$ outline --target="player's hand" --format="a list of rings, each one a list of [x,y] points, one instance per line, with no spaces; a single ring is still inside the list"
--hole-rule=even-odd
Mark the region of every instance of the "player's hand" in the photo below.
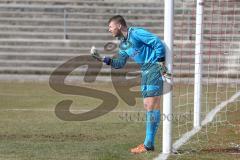
[[[98,50],[94,47],[96,46],[92,46],[91,50],[90,51],[92,57],[101,62],[103,62],[103,56],[102,58],[98,52]]]
[[[91,50],[90,51],[90,52],[92,56],[92,57],[101,62],[103,62],[108,65],[110,65],[112,60],[110,57],[103,57],[99,54],[97,48],[96,50],[95,46],[92,46]]]
[[[158,62],[160,66],[160,70],[162,77],[163,80],[169,83],[171,83],[172,74],[167,70],[169,69],[165,66],[165,62]]]
[[[112,61],[113,60],[109,57],[105,57],[104,56],[103,61],[106,65],[111,65]]]

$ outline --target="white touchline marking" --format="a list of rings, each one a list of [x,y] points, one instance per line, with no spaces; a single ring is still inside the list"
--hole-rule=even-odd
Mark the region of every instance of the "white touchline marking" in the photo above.
[[[215,115],[227,105],[227,104],[232,102],[237,99],[240,95],[240,91],[236,93],[231,97],[231,98],[227,100],[222,102],[222,103],[217,106],[207,114],[205,118],[202,122],[201,125],[202,123],[202,127],[203,126],[212,121]]]

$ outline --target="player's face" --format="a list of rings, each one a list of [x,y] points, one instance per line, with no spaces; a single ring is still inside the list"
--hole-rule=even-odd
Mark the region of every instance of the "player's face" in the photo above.
[[[121,25],[118,23],[114,21],[111,21],[109,24],[109,32],[111,32],[113,37],[117,37],[121,36]]]

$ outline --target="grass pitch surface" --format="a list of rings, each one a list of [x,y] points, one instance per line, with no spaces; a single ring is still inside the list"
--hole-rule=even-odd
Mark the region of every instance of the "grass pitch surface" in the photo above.
[[[93,109],[102,101],[93,98],[73,95],[65,95],[52,90],[47,83],[31,83],[1,82],[0,85],[0,150],[0,159],[7,160],[25,160],[29,159],[44,160],[48,159],[55,160],[117,160],[127,159],[128,160],[140,160],[151,159],[157,156],[161,152],[162,124],[157,132],[155,151],[153,152],[136,155],[129,153],[129,149],[143,142],[145,134],[145,115],[141,98],[137,98],[136,106],[132,107],[126,103],[119,97],[111,84],[107,83],[84,85],[84,86],[112,93],[118,97],[119,101],[118,105],[113,111],[102,116],[88,121],[63,121],[56,116],[54,110],[57,103],[65,99],[71,99],[73,102],[71,109],[74,114]],[[172,155],[169,159],[216,159],[220,160],[233,159],[240,159],[239,155],[234,152],[233,154],[224,150],[240,143],[240,117],[240,105],[238,100],[237,102],[229,105],[228,109],[218,115],[222,121],[217,121],[204,128],[199,134],[192,138],[192,141],[183,146],[177,155]],[[173,108],[174,112],[189,113],[188,111],[192,106],[190,102],[193,98],[183,96],[179,96],[183,93],[193,91],[193,86],[176,85],[174,91],[174,106],[181,106],[180,102],[177,101],[176,97],[181,97],[181,103],[188,104],[184,107],[179,107]],[[186,116],[184,120],[174,119],[173,127],[174,141],[183,133],[191,129],[192,123]],[[208,99],[204,99],[204,102],[211,101],[216,95],[210,95]],[[234,92],[234,89],[229,88],[229,92]],[[215,105],[214,102],[210,107]]]

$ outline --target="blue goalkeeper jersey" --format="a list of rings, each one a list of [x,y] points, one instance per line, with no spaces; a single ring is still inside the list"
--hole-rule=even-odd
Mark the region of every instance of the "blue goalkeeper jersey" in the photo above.
[[[119,50],[118,56],[117,58],[113,58],[111,62],[111,66],[116,69],[121,68],[125,65],[127,60],[130,57],[132,59],[141,66],[145,65],[143,64],[155,63],[160,59],[165,57],[165,47],[163,43],[159,37],[152,33],[142,28],[138,27],[129,27],[127,37],[125,38],[120,39]]]

